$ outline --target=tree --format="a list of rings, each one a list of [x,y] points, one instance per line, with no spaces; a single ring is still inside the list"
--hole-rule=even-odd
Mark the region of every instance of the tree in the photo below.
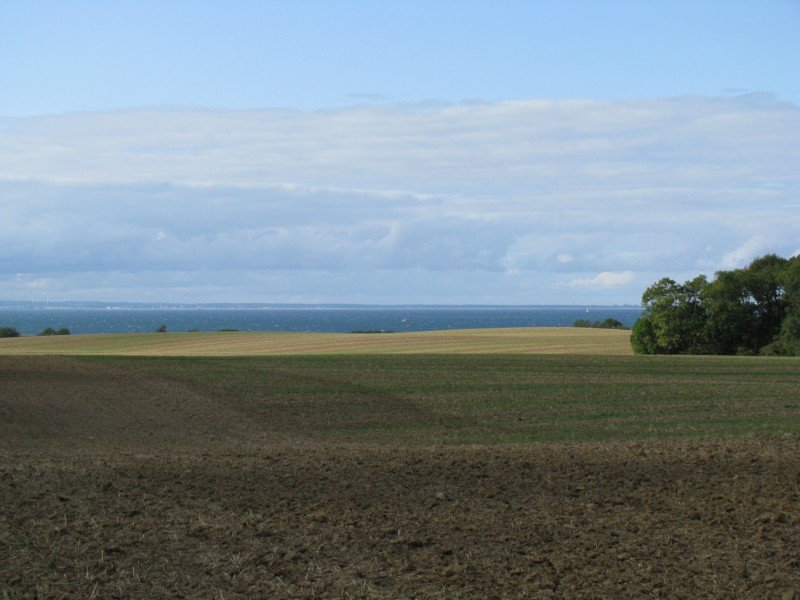
[[[661,354],[665,352],[660,347],[657,340],[657,335],[652,320],[649,316],[643,316],[637,320],[632,329],[631,340],[633,351],[637,354]]]
[[[626,329],[625,325],[617,319],[611,318],[609,317],[600,322],[599,327],[606,329]]]
[[[634,351],[639,353],[787,354],[800,356],[800,256],[787,259],[772,254],[756,258],[746,268],[717,272],[711,284],[702,275],[681,285],[666,277],[647,288],[642,297],[644,309],[642,317],[634,324],[631,340]]]
[[[751,305],[755,318],[748,338],[749,346],[755,355],[760,349],[774,341],[780,331],[786,311],[785,291],[782,281],[782,276],[787,260],[772,254],[755,259],[742,274],[748,295],[746,302]]]
[[[669,278],[663,278],[645,290],[642,299],[644,310],[643,315],[634,326],[631,339],[634,352],[653,354],[699,353],[704,351],[703,327],[707,318],[701,297],[708,284],[705,276],[699,276],[681,285]]]
[[[706,308],[707,320],[705,325],[704,338],[708,352],[715,354],[742,354],[752,347],[751,343],[756,317],[752,305],[747,302],[749,294],[740,270],[728,272],[718,272],[714,281],[705,288],[702,298]]]
[[[780,329],[773,342],[764,348],[762,352],[766,354],[800,356],[800,254],[788,260],[781,273],[780,278],[784,296],[784,316]]]
[[[64,335],[70,335],[70,330],[65,327],[59,328],[61,329],[56,330],[52,327],[49,326],[37,335],[41,336]]]
[[[162,324],[158,326],[155,331],[158,333],[166,333],[167,331],[167,326],[164,324]]]
[[[586,328],[618,329],[627,329],[622,322],[616,319],[608,317],[602,321],[591,321],[587,319],[578,319],[573,322],[573,327]]]
[[[19,337],[20,335],[16,329],[12,327],[0,327],[0,338],[4,338]]]

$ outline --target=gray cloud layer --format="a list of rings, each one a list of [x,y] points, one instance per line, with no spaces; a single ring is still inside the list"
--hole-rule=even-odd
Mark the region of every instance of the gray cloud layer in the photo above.
[[[800,109],[762,95],[730,99],[682,98],[643,101],[538,101],[450,106],[382,106],[318,112],[276,111],[151,110],[77,114],[10,120],[0,134],[0,297],[92,297],[116,299],[208,300],[430,302],[636,302],[644,285],[665,273],[680,276],[738,266],[764,251],[792,254],[800,249]]]

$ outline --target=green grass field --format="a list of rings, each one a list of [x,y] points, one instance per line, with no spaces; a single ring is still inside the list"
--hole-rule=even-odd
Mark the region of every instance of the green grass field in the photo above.
[[[779,358],[540,355],[344,355],[240,357],[0,357],[0,373],[5,391],[0,436],[64,445],[114,439],[120,444],[160,444],[159,440],[194,445],[198,435],[236,443],[278,441],[397,443],[416,445],[618,441],[649,439],[684,439],[754,435],[765,436],[800,433],[800,360]]]
[[[269,359],[170,359],[125,361],[127,367],[184,382],[215,398],[225,398],[263,423],[271,423],[283,433],[293,435],[301,431],[312,437],[395,442],[481,444],[591,441],[800,433],[800,361],[707,357],[674,357],[418,355],[397,357],[375,356],[286,357]]]
[[[0,357],[6,398],[0,432],[23,439],[26,426],[41,429],[35,439],[56,442],[73,430],[77,441],[107,438],[112,431],[118,439],[158,442],[158,431],[179,440],[187,422],[217,439],[256,440],[266,439],[429,444],[484,444],[692,438],[800,433],[800,360],[774,358],[686,356],[632,356],[626,331],[567,328],[530,328],[391,334],[345,334],[203,333],[29,337],[0,340]],[[47,405],[41,424],[31,406]],[[115,430],[117,421],[132,424],[126,434]]]

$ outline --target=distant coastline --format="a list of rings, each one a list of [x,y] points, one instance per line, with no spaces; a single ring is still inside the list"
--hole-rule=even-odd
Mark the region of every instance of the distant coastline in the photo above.
[[[415,331],[520,327],[535,327],[572,326],[577,319],[600,321],[612,317],[630,328],[641,314],[641,306],[446,306],[407,305],[397,306],[361,305],[235,304],[199,304],[93,303],[44,303],[16,302],[0,304],[0,326],[13,327],[23,335],[34,335],[49,327],[55,329],[68,328],[72,334],[95,333],[140,333],[153,332],[163,324],[169,332],[230,330],[288,332]]]
[[[263,309],[267,310],[282,309],[412,309],[436,310],[467,309],[504,309],[508,310],[519,309],[529,310],[568,309],[641,309],[639,304],[614,304],[610,305],[594,304],[535,304],[525,305],[503,304],[369,304],[347,303],[178,303],[170,302],[158,303],[99,301],[42,301],[0,300],[0,309],[13,309],[17,310],[59,308],[75,309],[174,310],[185,310]]]

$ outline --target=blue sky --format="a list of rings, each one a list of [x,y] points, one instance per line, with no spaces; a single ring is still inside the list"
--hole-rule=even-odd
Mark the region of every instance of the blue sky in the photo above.
[[[180,105],[243,109],[285,107],[309,109],[338,107],[355,103],[527,99],[627,99],[699,94],[715,96],[760,91],[772,92],[782,99],[800,104],[800,2],[736,0],[648,2],[632,1],[428,1],[424,2],[324,1],[114,1],[77,0],[48,2],[2,0],[0,4],[0,71],[3,81],[0,115],[12,116],[147,106]]]
[[[664,274],[680,278],[736,267],[767,251],[790,255],[800,251],[800,5],[795,2],[332,2],[0,2],[0,299],[421,303],[637,303],[644,287]]]

